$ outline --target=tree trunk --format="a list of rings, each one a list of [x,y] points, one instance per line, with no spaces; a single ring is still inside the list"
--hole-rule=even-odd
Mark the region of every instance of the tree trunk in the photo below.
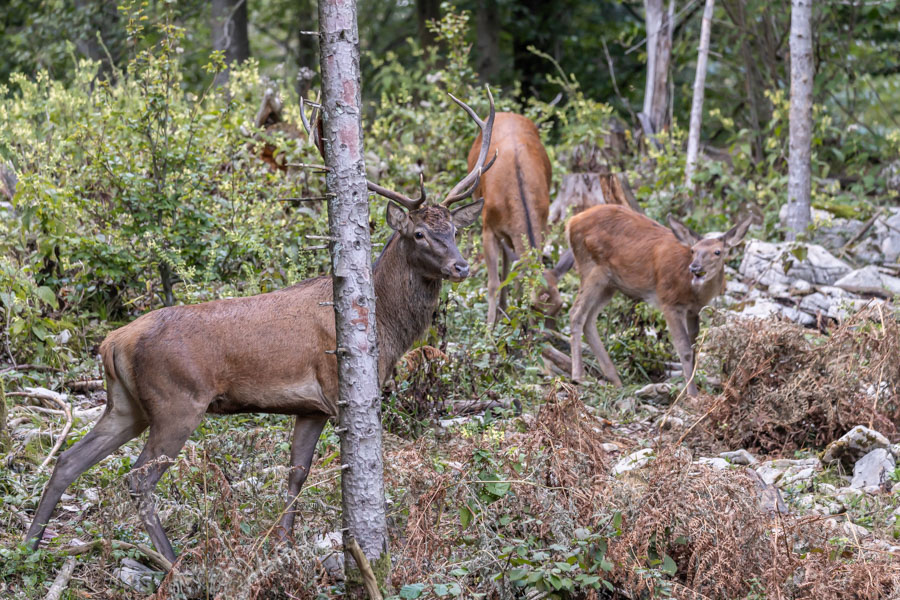
[[[416,0],[416,6],[418,30],[420,44],[423,49],[431,47],[435,42],[434,34],[428,29],[428,22],[432,20],[436,20],[440,18],[440,0]]]
[[[651,138],[668,124],[668,78],[672,41],[672,18],[674,14],[674,0],[670,0],[668,14],[664,7],[664,0],[645,0],[645,16],[647,36],[647,72],[643,110],[640,119],[646,135]]]
[[[810,223],[811,173],[812,94],[814,74],[813,70],[811,18],[812,0],[792,0],[790,41],[791,84],[789,122],[790,128],[788,188],[787,230],[786,235],[788,240],[794,240],[800,234],[804,233]]]
[[[644,214],[634,195],[626,176],[624,172],[614,173],[581,172],[565,174],[562,178],[557,196],[549,208],[549,222],[553,223],[561,221],[586,209],[599,204],[616,204],[630,208],[636,212]],[[568,214],[571,207],[571,215]]]
[[[484,0],[476,12],[477,64],[477,70],[481,81],[485,83],[494,82],[499,74],[500,68],[500,55],[499,40],[500,26],[497,0]]]
[[[225,62],[229,65],[247,60],[250,56],[250,51],[248,33],[247,0],[212,0],[212,19],[211,26],[214,50],[225,52]],[[228,76],[227,71],[217,75],[217,85],[225,82]]]
[[[700,133],[702,118],[705,84],[710,41],[711,25],[715,0],[706,0],[705,8],[702,19],[700,40],[693,93],[690,121],[685,172],[685,185],[689,187],[693,185],[691,181],[698,157]]]
[[[374,287],[372,275],[368,196],[365,174],[361,119],[361,89],[359,65],[359,40],[355,0],[319,0],[320,54],[324,111],[324,151],[326,164],[330,167],[326,180],[328,191],[335,196],[329,203],[329,224],[332,237],[333,293],[336,325],[342,462],[345,466],[342,477],[343,525],[345,548],[349,548],[351,538],[356,540],[371,564],[376,577],[382,586],[388,581],[390,562],[384,500],[380,391],[378,378]],[[345,551],[347,582],[351,597],[364,597],[360,570],[349,551]]]

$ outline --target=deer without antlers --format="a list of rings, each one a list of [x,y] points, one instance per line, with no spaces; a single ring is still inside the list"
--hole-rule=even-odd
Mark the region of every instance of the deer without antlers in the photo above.
[[[695,396],[698,391],[694,379],[694,345],[699,329],[699,311],[724,289],[724,267],[728,251],[742,240],[751,222],[749,218],[718,237],[704,239],[674,218],[668,217],[671,230],[632,210],[617,205],[598,205],[575,216],[567,224],[567,237],[581,282],[571,313],[572,378],[577,381],[583,378],[581,338],[584,333],[606,379],[616,386],[622,385],[615,368],[600,338],[596,325],[598,315],[616,292],[620,291],[633,299],[646,301],[662,311],[688,383],[688,393]],[[564,254],[560,261],[561,271],[572,261]]]
[[[317,440],[328,418],[337,415],[337,360],[332,352],[336,345],[331,276],[306,280],[286,289],[261,295],[158,309],[109,334],[101,346],[108,396],[105,412],[92,430],[59,458],[25,539],[36,549],[54,509],[65,489],[83,472],[149,427],[149,437],[127,481],[144,525],[156,549],[172,562],[176,557],[151,500],[155,486],[206,413],[225,414],[259,412],[295,415],[286,510],[278,523],[280,537],[291,535],[296,513],[294,503],[310,469]],[[467,105],[454,98],[477,121],[485,140],[481,158],[440,204],[427,205],[424,192],[416,200],[369,182],[369,188],[388,198],[386,221],[394,231],[374,266],[379,379],[385,383],[396,361],[427,330],[437,306],[442,280],[461,281],[470,271],[455,242],[456,229],[471,225],[481,212],[481,200],[450,210],[451,205],[470,196],[484,171],[494,114],[493,100],[488,89],[491,108],[487,122],[478,119]]]
[[[511,113],[498,113],[490,149],[499,154],[496,166],[483,178],[475,195],[484,199],[482,228],[485,259],[488,272],[488,325],[493,326],[496,321],[498,308],[503,309],[506,304],[506,288],[500,290],[501,281],[506,279],[510,263],[525,253],[528,248],[542,248],[549,211],[549,192],[552,176],[551,164],[539,136],[537,128],[527,117]],[[470,171],[481,157],[483,142],[480,134],[475,140],[468,156]],[[502,276],[498,270],[498,260],[502,260]]]

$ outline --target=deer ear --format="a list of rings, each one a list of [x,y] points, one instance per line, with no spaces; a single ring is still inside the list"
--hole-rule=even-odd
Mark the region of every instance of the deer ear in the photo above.
[[[694,245],[702,239],[702,236],[701,236],[679,221],[671,215],[668,215],[668,221],[669,225],[676,238],[681,242],[689,247]]]
[[[484,201],[483,198],[474,202],[456,209],[451,212],[452,221],[457,228],[466,228],[473,224],[477,219],[481,213]]]
[[[721,239],[727,248],[731,248],[740,243],[746,234],[753,218],[748,216],[744,221],[733,227],[723,235]]]
[[[406,235],[411,233],[412,224],[407,212],[393,202],[388,201],[386,209],[386,221],[389,227],[394,230]]]

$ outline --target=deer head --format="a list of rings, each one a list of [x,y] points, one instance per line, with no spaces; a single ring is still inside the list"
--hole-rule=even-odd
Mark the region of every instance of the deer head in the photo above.
[[[458,229],[472,225],[481,213],[483,199],[451,210],[452,205],[472,196],[480,181],[481,176],[495,163],[496,153],[492,160],[486,163],[495,114],[494,102],[489,88],[487,88],[490,110],[487,120],[481,120],[470,106],[450,94],[451,98],[468,113],[481,130],[483,140],[478,159],[468,174],[453,187],[440,204],[427,204],[424,176],[420,174],[420,196],[414,199],[366,180],[369,190],[388,199],[386,210],[386,223],[396,232],[388,244],[399,243],[412,268],[426,279],[446,279],[457,282],[467,278],[469,271],[468,263],[461,255],[455,241],[455,235]],[[304,110],[304,102],[301,96],[301,117],[304,126],[312,141],[323,155],[323,145],[320,140],[321,126],[312,129],[310,122],[316,120],[314,106],[312,119],[307,120]]]
[[[691,248],[692,259],[688,268],[692,276],[691,282],[692,286],[697,287],[701,286],[711,279],[718,277],[723,273],[725,262],[728,256],[728,251],[742,240],[752,222],[750,218],[736,225],[723,235],[708,238],[704,238],[670,215],[668,221],[671,229],[678,241]]]

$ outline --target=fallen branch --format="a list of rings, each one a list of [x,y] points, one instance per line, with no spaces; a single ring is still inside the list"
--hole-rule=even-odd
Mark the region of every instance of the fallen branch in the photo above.
[[[74,557],[70,557],[66,561],[54,580],[44,600],[59,600],[68,585],[74,571],[76,561]]]
[[[105,406],[97,406],[87,409],[77,409],[72,411],[73,419],[84,419],[90,421],[95,421],[102,415]],[[11,412],[39,413],[62,416],[66,414],[64,410],[46,408],[39,406],[15,406],[10,409]]]
[[[118,540],[113,540],[109,541],[100,539],[89,543],[66,546],[59,549],[58,553],[69,556],[75,556],[91,552],[108,544],[112,549],[129,550],[138,550],[146,556],[164,571],[168,572],[172,569],[173,565],[167,558],[155,551],[142,544],[133,544]]]
[[[363,583],[370,600],[382,600],[382,596],[376,579],[369,562],[355,538],[350,537],[347,543],[347,550],[351,553],[359,568],[363,577]]]
[[[68,389],[75,391],[84,392],[102,390],[105,382],[101,379],[95,379],[91,380],[83,380],[71,382],[65,384]]]
[[[4,373],[12,371],[28,371],[26,370],[45,371],[62,372],[63,369],[46,365],[32,364],[20,364],[18,365],[13,365],[0,368],[0,373]]]
[[[879,208],[866,222],[852,238],[841,248],[841,252],[848,250],[856,244],[868,231],[873,225],[877,219],[883,213],[883,208]]]
[[[52,403],[59,407],[63,412],[66,418],[66,423],[51,450],[37,470],[43,470],[49,463],[62,445],[72,427],[73,419],[71,407],[67,400],[67,396],[44,388],[25,388],[24,392],[8,392],[6,396],[22,396],[35,398],[43,401]]]

